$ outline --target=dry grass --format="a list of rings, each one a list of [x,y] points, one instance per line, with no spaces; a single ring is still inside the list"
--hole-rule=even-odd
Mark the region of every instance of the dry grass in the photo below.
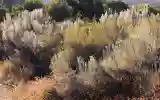
[[[111,43],[113,43],[116,38],[118,37],[119,33],[118,27],[117,27],[116,23],[116,19],[114,18],[110,19],[108,19],[108,21],[102,24],[103,23],[96,23],[98,22],[90,23],[85,23],[84,25],[80,25],[76,23],[75,24],[75,25],[71,27],[66,29],[64,33],[64,43],[71,44],[79,44],[84,45],[84,46],[89,44],[104,45]]]
[[[138,61],[139,60],[145,60],[145,55],[148,54],[149,51],[147,50],[152,49],[149,45],[150,44],[145,43],[145,42],[138,39],[127,39],[123,41],[117,46],[116,46],[114,50],[110,55],[103,59],[102,64],[102,66],[105,66],[103,67],[108,69],[111,68],[115,69],[119,68],[122,69],[126,69],[132,67],[134,67],[136,60]]]
[[[14,89],[12,90],[14,91],[9,92],[9,96],[13,99],[11,100],[46,100],[45,98],[48,96],[52,95],[48,93],[53,90],[54,90],[54,86],[56,83],[57,82],[53,79],[49,78],[41,78],[43,79],[38,79],[35,81],[31,81],[25,84],[23,84],[19,86]]]
[[[13,86],[19,84],[19,82],[24,82],[28,81],[33,73],[33,69],[32,68],[33,66],[28,64],[28,66],[26,63],[27,67],[26,65],[25,67],[25,63],[21,64],[21,61],[20,61],[16,63],[12,61],[7,60],[5,61],[1,64],[1,74],[0,81],[1,79],[1,84],[4,84]],[[22,68],[20,67],[23,66]]]
[[[25,53],[17,48],[23,45],[17,45],[23,43],[30,47],[33,51],[31,50],[32,56],[26,52],[25,56],[18,55],[18,53],[15,53],[15,58],[4,61],[0,64],[0,82],[4,84],[4,80],[8,80],[7,76],[14,76],[18,86],[14,88],[6,94],[12,100],[83,100],[102,100],[108,96],[112,97],[116,95],[121,95],[125,97],[130,96],[130,97],[134,96],[138,97],[147,93],[151,90],[155,90],[156,86],[160,85],[159,80],[159,64],[156,57],[159,47],[159,31],[160,17],[155,15],[147,16],[136,15],[130,10],[123,12],[119,15],[102,16],[101,22],[78,22],[78,20],[73,23],[54,23],[53,26],[49,23],[45,24],[39,23],[44,21],[42,12],[39,11],[39,16],[38,11],[32,12],[30,16],[29,12],[23,12],[23,17],[17,17],[17,19],[7,19],[2,25],[2,41],[6,40],[14,42],[18,47],[13,48],[13,50],[18,49],[21,54]],[[19,84],[26,76],[30,78],[30,72],[37,72],[38,70],[25,71],[29,73],[22,73],[20,70],[21,66],[26,64],[29,67],[35,69],[40,66],[43,68],[50,68],[52,71],[49,78],[45,76],[33,81],[27,79],[26,83]],[[15,23],[24,18],[22,27],[15,27],[10,22],[11,21]],[[36,56],[39,59],[42,65],[38,65],[36,61],[29,59]],[[106,50],[109,44],[112,46],[112,50],[108,51]],[[45,15],[44,15],[47,21],[50,19]],[[157,89],[156,93],[157,97],[159,93]],[[35,27],[39,25],[40,30]],[[37,18],[32,23],[33,18]],[[10,29],[6,27],[10,25]],[[16,28],[16,32],[12,30]],[[26,20],[29,20],[27,25]],[[123,38],[125,34],[127,37]],[[33,29],[30,28],[34,25]],[[25,75],[21,76],[20,73]]]

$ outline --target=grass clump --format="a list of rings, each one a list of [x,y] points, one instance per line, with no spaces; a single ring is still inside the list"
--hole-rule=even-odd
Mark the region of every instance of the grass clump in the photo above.
[[[115,14],[110,14],[107,12],[102,16],[99,22],[95,20],[89,21],[88,20],[76,19],[76,21],[60,18],[59,15],[54,16],[53,19],[59,18],[57,22],[51,20],[49,15],[42,9],[38,9],[31,11],[26,10],[13,17],[7,13],[6,18],[1,24],[1,38],[0,45],[1,53],[0,74],[0,83],[5,86],[9,84],[15,85],[17,86],[11,88],[14,90],[8,92],[7,96],[17,100],[27,99],[32,100],[54,100],[52,99],[61,100],[103,100],[106,98],[112,98],[116,96],[121,99],[136,97],[139,97],[143,95],[147,97],[150,90],[155,90],[155,88],[159,83],[159,39],[159,15],[142,15],[133,11],[133,9],[129,9]],[[68,15],[69,10],[65,10],[71,5],[60,3],[55,3],[55,8],[51,10],[55,13],[63,8],[61,13],[66,12]]]
[[[92,44],[99,45],[106,45],[110,43],[113,43],[112,39],[113,40],[115,40],[119,33],[118,34],[119,30],[118,32],[118,27],[116,27],[116,21],[115,23],[114,19],[110,19],[112,20],[109,20],[105,23],[104,24],[95,22],[87,23],[83,25],[76,24],[69,28],[64,31],[64,42],[69,43],[75,43],[80,44],[85,46],[86,45]]]

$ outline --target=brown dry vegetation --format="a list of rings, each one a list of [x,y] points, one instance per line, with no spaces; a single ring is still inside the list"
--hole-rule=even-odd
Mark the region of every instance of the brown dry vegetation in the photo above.
[[[159,98],[159,90],[158,86],[160,85],[159,68],[159,33],[160,24],[159,20],[160,16],[150,15],[152,16],[147,16],[135,15],[131,10],[125,11],[118,15],[103,16],[100,22],[79,22],[78,20],[72,23],[67,23],[68,26],[64,26],[59,23],[52,22],[53,28],[51,24],[43,22],[45,17],[49,21],[49,17],[41,12],[41,9],[31,13],[27,12],[23,12],[21,16],[17,16],[17,19],[10,19],[9,14],[7,19],[1,24],[2,36],[2,47],[3,54],[6,60],[1,59],[0,68],[0,88],[2,88],[0,92],[5,95],[0,95],[1,96],[8,97],[4,100],[106,100],[107,97],[119,96],[121,100],[127,97],[138,97],[142,96]],[[11,22],[15,23],[18,21],[16,28]],[[37,29],[31,27],[35,26],[36,22]],[[37,31],[39,27],[42,31]],[[6,28],[9,24],[10,28]],[[2,90],[6,88],[6,92]],[[41,23],[38,21],[41,20]]]

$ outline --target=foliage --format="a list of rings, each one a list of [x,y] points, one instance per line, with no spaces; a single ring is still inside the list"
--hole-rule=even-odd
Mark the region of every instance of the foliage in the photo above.
[[[25,11],[26,10],[33,11],[35,9],[43,8],[43,2],[42,4],[41,0],[26,0],[24,6]]]
[[[158,15],[156,14],[160,14],[160,10],[153,7],[149,7],[149,11],[148,9],[149,14],[154,13],[152,14]]]
[[[147,4],[136,4],[138,5],[133,5],[134,10],[138,12],[143,12],[146,11],[147,13],[150,6]]]
[[[51,7],[55,4],[59,2],[56,0],[51,0],[51,1],[44,3],[45,7],[45,9],[49,11],[50,8],[51,10]]]
[[[106,4],[105,7],[106,5],[106,10],[112,13],[116,13],[114,12],[118,13],[124,10],[130,9],[129,8],[129,6],[125,3],[121,1],[112,1],[104,3]]]
[[[17,5],[12,5],[11,8],[10,13],[12,13],[14,15],[18,15],[18,13],[19,13],[24,10],[24,9],[23,5],[15,4]]]
[[[0,8],[0,22],[2,22],[4,20],[5,16],[5,15],[7,11],[6,9]]]
[[[50,17],[45,13],[43,9],[36,9],[33,11],[23,11],[21,12],[13,18],[7,12],[6,20],[1,23],[0,59],[0,71],[0,89],[2,85],[16,84],[12,91],[5,94],[9,97],[22,100],[22,99],[37,100],[59,100],[63,99],[70,100],[103,100],[110,96],[112,100],[116,95],[121,100],[125,100],[126,97],[139,97],[143,95],[146,96],[151,90],[160,85],[159,77],[160,35],[160,16],[155,14],[140,16],[140,13],[134,13],[132,8],[125,11],[120,11],[119,14],[111,14],[107,12],[101,17],[99,22],[94,20],[90,21],[84,21],[79,19],[66,21],[62,21],[67,17],[71,17],[69,8],[72,4],[62,3],[54,3],[50,9],[50,13],[53,19],[61,22],[54,22],[50,21]],[[83,4],[94,1],[81,1],[81,7],[86,9]],[[38,80],[34,79],[39,76]],[[19,83],[23,82],[23,84]]]
[[[101,1],[91,0],[78,0],[80,1],[74,0],[67,0],[67,2],[73,9],[73,15],[76,16],[78,14],[82,15],[79,17],[83,18],[87,18],[89,19],[98,18],[96,19],[100,18],[101,14],[105,12],[104,11],[103,5]]]
[[[31,3],[42,4],[42,1],[40,0],[25,0],[25,3]]]
[[[67,18],[71,18],[72,16],[72,9],[68,4],[64,3],[55,3],[57,4],[52,4],[52,5],[49,10],[49,14],[52,18],[54,20],[58,22],[60,22],[66,19]]]
[[[148,14],[152,14],[150,13],[156,14],[160,13],[160,11],[157,9],[156,9],[150,5],[148,4],[136,4],[138,5],[133,5],[132,8],[133,9],[137,12],[141,12],[139,13],[146,12]]]

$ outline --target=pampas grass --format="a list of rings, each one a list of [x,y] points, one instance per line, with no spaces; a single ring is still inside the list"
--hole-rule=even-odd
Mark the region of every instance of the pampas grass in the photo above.
[[[101,17],[100,22],[93,21],[89,22],[78,19],[76,21],[66,20],[62,22],[55,22],[50,21],[50,18],[46,12],[42,9],[38,9],[31,12],[25,11],[21,12],[18,16],[12,17],[7,12],[6,19],[1,24],[2,35],[1,39],[2,51],[5,52],[5,57],[0,65],[0,84],[7,85],[11,84],[16,86],[11,88],[14,90],[8,92],[7,96],[17,100],[27,99],[28,100],[64,100],[102,100],[108,97],[113,98],[114,96],[127,98],[125,97],[139,97],[143,95],[146,96],[151,95],[150,91],[155,89],[155,87],[159,85],[159,16],[152,15],[148,16],[139,14],[131,9],[126,11],[120,12],[120,14],[112,14],[108,15],[107,12]],[[36,77],[40,78],[36,81]]]

